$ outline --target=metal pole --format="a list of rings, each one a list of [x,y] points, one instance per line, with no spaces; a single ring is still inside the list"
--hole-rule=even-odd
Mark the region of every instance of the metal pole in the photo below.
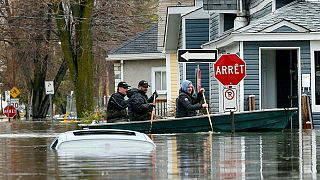
[[[72,105],[73,107],[72,102],[72,97],[73,99],[72,95],[73,97],[73,91],[71,91],[70,96],[71,94],[70,99],[70,115],[72,111],[73,113],[72,109]]]
[[[49,94],[50,104],[50,119],[53,120],[53,113],[52,100],[52,94]]]
[[[8,122],[12,121],[10,119],[10,111],[8,109]],[[10,104],[11,106],[11,97],[8,102],[7,108],[8,107],[9,107]]]
[[[234,116],[234,112],[232,111],[230,111],[231,121],[232,129],[232,133],[235,133],[235,127]]]

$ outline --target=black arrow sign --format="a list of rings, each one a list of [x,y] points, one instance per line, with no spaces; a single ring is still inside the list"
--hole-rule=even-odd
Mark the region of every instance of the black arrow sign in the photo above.
[[[214,62],[217,60],[218,52],[217,50],[209,49],[179,49],[178,52],[178,62],[185,63],[203,62],[210,63]]]

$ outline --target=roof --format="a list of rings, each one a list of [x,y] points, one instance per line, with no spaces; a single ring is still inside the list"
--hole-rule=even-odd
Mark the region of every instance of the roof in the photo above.
[[[278,9],[274,12],[256,20],[252,21],[249,25],[239,29],[235,32],[250,33],[259,32],[270,26],[276,24],[281,21],[285,20],[292,23],[305,28],[312,32],[320,31],[320,2],[310,2],[300,1],[296,1],[283,7]]]
[[[156,23],[146,30],[142,32],[125,42],[119,46],[111,50],[108,54],[133,54],[152,53],[160,53],[157,49],[157,42],[158,28],[158,24]]]
[[[209,42],[204,44],[204,46],[210,45],[212,43],[217,43],[226,41],[226,39],[243,34],[257,34],[261,35],[265,33],[269,33],[269,39],[271,34],[281,33],[285,34],[285,32],[292,34],[305,33],[312,33],[320,31],[320,2],[301,1],[297,0],[284,6],[269,14],[265,16],[258,19],[251,20],[249,25],[243,27],[236,30],[231,29],[225,32],[219,37]],[[232,39],[235,41],[235,38]]]

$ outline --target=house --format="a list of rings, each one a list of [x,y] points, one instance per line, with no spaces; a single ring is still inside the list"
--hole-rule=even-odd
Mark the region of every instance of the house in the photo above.
[[[188,74],[188,69],[177,62],[176,54],[178,49],[189,48],[186,45],[199,37],[208,36],[209,40],[200,46],[204,49],[217,49],[220,55],[228,53],[235,53],[245,60],[247,65],[247,75],[243,81],[235,87],[238,91],[239,111],[247,110],[246,105],[246,99],[250,96],[255,96],[255,109],[294,107],[299,107],[299,117],[301,117],[301,98],[302,94],[306,94],[310,96],[311,100],[312,114],[315,128],[320,127],[320,29],[320,2],[312,0],[299,1],[287,0],[254,0],[249,1],[237,0],[222,1],[206,0],[199,6],[187,7],[183,10],[179,7],[169,7],[167,17],[166,38],[164,51],[166,52],[166,62],[172,66],[167,66],[167,70],[177,66],[178,71],[177,82],[186,78],[185,74]],[[222,112],[223,89],[226,88],[217,81],[212,75],[212,63],[209,66],[209,80],[210,92],[209,99],[211,112]],[[209,25],[208,32],[200,32],[196,36],[189,37],[186,32],[195,31],[200,26],[192,27],[186,25],[187,17],[194,16],[195,23],[200,23],[203,16],[195,15],[201,11],[208,13],[208,19]],[[296,124],[300,127],[301,123],[296,120]],[[169,77],[173,74],[166,71]],[[177,36],[173,40],[172,36]]]
[[[115,88],[120,81],[126,81],[133,88],[137,88],[139,80],[144,80],[148,81],[151,87],[149,88],[148,95],[149,96],[156,90],[159,95],[159,99],[166,99],[166,86],[165,55],[157,49],[158,24],[153,24],[152,26],[141,33],[130,39],[118,47],[110,51],[107,56],[106,61],[114,61],[115,81]]]

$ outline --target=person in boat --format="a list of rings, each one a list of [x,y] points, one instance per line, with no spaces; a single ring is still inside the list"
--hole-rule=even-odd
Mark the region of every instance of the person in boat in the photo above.
[[[182,83],[178,98],[176,100],[176,116],[177,118],[182,117],[188,117],[195,116],[196,114],[196,110],[200,110],[202,108],[208,108],[208,104],[200,104],[201,101],[203,97],[204,89],[205,88],[201,88],[197,94],[195,96],[194,92],[194,88],[191,81],[187,80],[186,80]]]
[[[127,110],[128,104],[128,100],[125,100],[125,96],[127,95],[128,89],[130,86],[126,82],[122,81],[120,83],[119,81],[117,88],[117,92],[111,95],[111,96],[108,101],[107,112],[107,122],[114,122],[127,121],[128,119]]]
[[[150,87],[147,81],[143,80],[141,80],[138,84],[138,88],[136,92],[129,92],[132,93],[132,94],[129,99],[128,112],[130,121],[139,121],[150,120],[152,111],[155,106],[154,100],[158,97],[158,93],[155,91],[149,99],[147,96],[148,88]]]

